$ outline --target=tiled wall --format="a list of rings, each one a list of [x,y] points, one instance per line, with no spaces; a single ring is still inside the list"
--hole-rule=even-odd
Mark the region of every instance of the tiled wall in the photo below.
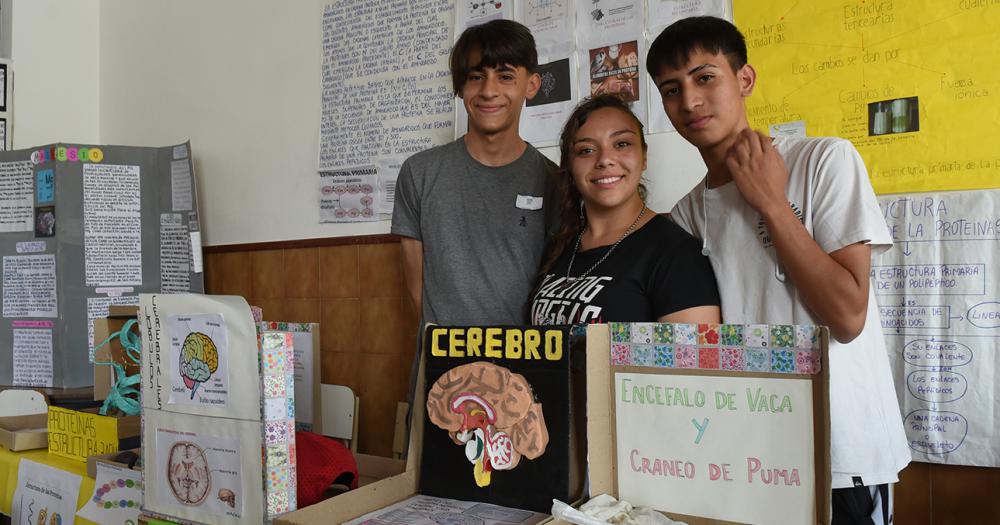
[[[242,295],[251,304],[263,307],[265,321],[320,322],[321,378],[322,383],[348,385],[360,398],[358,451],[391,457],[397,401],[406,401],[418,321],[403,286],[399,243],[386,243],[286,249],[213,252],[208,249],[205,258],[205,284],[207,293]]]
[[[1000,469],[992,468],[920,463],[912,463],[900,474],[900,483],[896,485],[895,516],[894,523],[901,525],[955,525],[978,524],[1000,524]]]

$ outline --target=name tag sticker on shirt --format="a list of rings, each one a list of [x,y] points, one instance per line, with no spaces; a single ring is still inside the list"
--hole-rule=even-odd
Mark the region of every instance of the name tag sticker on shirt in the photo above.
[[[543,197],[523,195],[518,194],[516,198],[515,206],[519,209],[530,210],[538,210],[542,209],[543,203]]]

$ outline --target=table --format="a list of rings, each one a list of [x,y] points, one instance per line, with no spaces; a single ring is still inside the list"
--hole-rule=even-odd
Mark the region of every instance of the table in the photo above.
[[[71,473],[81,476],[82,480],[77,502],[77,509],[81,509],[93,494],[95,481],[86,474],[86,463],[51,454],[45,449],[40,449],[17,452],[13,452],[0,447],[0,512],[7,516],[11,515],[12,502],[18,479],[18,468],[21,460],[26,459],[40,463]],[[76,516],[74,523],[81,524],[93,524],[94,522]]]

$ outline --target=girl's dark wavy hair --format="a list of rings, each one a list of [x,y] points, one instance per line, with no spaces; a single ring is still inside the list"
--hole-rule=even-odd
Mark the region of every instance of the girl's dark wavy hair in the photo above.
[[[616,109],[630,116],[635,122],[643,151],[647,151],[647,144],[644,136],[642,123],[631,110],[630,103],[616,94],[601,94],[584,100],[575,109],[565,124],[560,136],[560,166],[556,173],[554,197],[560,214],[560,227],[551,240],[544,256],[539,278],[539,284],[546,273],[551,270],[558,259],[584,227],[586,220],[581,208],[581,196],[574,183],[571,169],[574,141],[579,130],[594,111],[606,108]],[[640,184],[639,192],[644,201],[646,193],[645,187]]]

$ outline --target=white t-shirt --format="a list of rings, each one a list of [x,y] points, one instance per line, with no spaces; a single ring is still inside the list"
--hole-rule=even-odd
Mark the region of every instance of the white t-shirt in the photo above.
[[[704,180],[675,206],[671,213],[676,222],[699,239],[707,239],[709,257],[720,288],[723,321],[727,323],[812,324],[819,322],[805,305],[793,283],[785,277],[762,217],[743,199],[734,182],[706,191]],[[883,338],[874,290],[870,285],[866,324],[861,334],[847,345],[830,340],[831,442],[833,489],[853,486],[852,477],[859,476],[865,486],[895,482],[899,471],[909,463],[910,458]],[[774,139],[774,145],[783,158],[790,174],[786,192],[793,210],[820,247],[828,253],[861,241],[871,245],[873,256],[889,249],[893,244],[861,158],[850,142],[839,138],[784,138]]]

